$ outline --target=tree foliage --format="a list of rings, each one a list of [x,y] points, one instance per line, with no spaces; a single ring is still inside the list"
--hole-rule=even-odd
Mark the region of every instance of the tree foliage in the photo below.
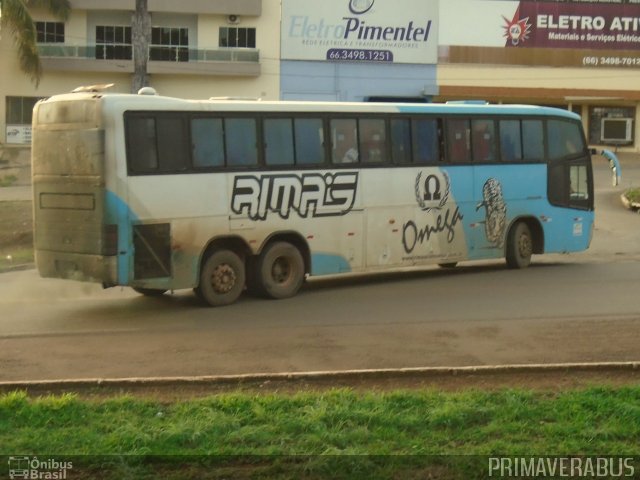
[[[62,21],[67,19],[71,10],[70,0],[0,0],[0,29],[8,29],[14,39],[17,48],[17,52],[20,68],[32,81],[38,87],[42,74],[42,67],[38,51],[36,29],[35,23],[30,12],[35,9],[45,9]]]

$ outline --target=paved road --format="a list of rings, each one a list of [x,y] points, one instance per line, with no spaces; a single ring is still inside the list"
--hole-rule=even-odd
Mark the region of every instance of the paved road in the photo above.
[[[605,161],[596,161],[598,221],[592,248],[583,254],[542,256],[528,270],[508,271],[501,262],[470,263],[452,271],[429,269],[421,272],[313,281],[298,297],[280,302],[246,298],[237,304],[220,309],[203,308],[190,293],[155,299],[139,297],[127,289],[102,290],[96,285],[40,279],[33,270],[0,275],[0,380],[221,374],[342,369],[558,362],[639,361],[640,329],[640,302],[636,293],[640,272],[640,216],[623,209],[618,197],[625,186],[640,184],[640,164],[628,164],[622,187],[611,187]]]
[[[22,186],[0,187],[0,201],[12,201],[17,200],[24,201],[28,201],[32,199],[32,189],[30,185],[26,186]]]

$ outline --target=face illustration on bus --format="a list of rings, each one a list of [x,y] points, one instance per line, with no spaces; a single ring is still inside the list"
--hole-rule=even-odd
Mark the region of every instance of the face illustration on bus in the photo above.
[[[493,178],[488,178],[483,187],[483,201],[477,205],[476,210],[485,207],[485,232],[488,242],[498,248],[502,248],[504,244],[504,234],[506,227],[506,212],[507,208],[504,199],[500,182]]]

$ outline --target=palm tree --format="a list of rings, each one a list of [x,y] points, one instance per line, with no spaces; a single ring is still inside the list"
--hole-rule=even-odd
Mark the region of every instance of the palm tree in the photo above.
[[[0,28],[8,28],[13,35],[17,47],[20,69],[29,76],[37,88],[42,75],[42,68],[37,47],[37,40],[35,24],[29,12],[29,8],[44,8],[48,10],[57,18],[64,21],[68,18],[71,8],[69,0],[0,0]]]

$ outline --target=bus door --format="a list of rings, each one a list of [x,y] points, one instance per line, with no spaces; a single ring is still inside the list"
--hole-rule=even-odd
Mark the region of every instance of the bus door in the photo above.
[[[451,166],[446,169],[452,195],[456,202],[464,227],[465,247],[468,258],[481,258],[490,255],[490,249],[496,247],[488,242],[487,232],[489,228],[503,223],[500,202],[485,202],[485,193],[499,186],[499,182],[489,181],[485,176],[483,163],[495,161],[494,129],[493,120],[457,118],[447,120],[446,131],[447,161]],[[496,211],[496,215],[487,216],[487,205],[492,213]]]
[[[415,263],[412,258],[415,248],[413,235],[409,240],[413,244],[407,248],[404,234],[406,229],[413,230],[416,221],[415,202],[411,187],[414,181],[412,169],[396,169],[391,172],[387,170],[374,169],[363,172],[364,178],[364,205],[366,205],[366,267],[375,267],[390,266]]]

